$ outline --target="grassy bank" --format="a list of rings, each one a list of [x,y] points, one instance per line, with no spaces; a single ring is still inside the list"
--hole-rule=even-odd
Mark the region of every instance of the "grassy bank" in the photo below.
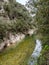
[[[26,37],[19,45],[14,47],[15,48],[11,48],[7,50],[6,50],[2,53],[0,53],[0,65],[27,65],[28,60],[33,51],[35,46],[33,37]]]

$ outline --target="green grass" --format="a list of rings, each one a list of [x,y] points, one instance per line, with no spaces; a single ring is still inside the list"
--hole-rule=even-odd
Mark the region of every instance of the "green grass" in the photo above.
[[[29,57],[30,57],[33,51],[35,46],[33,37],[27,37],[21,42],[19,42],[21,43],[16,46],[12,48],[6,49],[4,52],[0,53],[0,65],[27,65]]]

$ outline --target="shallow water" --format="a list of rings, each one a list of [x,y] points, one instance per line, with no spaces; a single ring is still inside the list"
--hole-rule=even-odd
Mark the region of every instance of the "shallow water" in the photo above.
[[[42,45],[40,40],[38,38],[36,41],[36,45],[34,50],[29,61],[28,65],[36,65],[37,64],[37,60],[40,55],[40,53],[42,49]]]

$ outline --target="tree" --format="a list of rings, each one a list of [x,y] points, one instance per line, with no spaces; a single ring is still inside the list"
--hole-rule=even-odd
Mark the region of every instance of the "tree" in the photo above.
[[[48,44],[49,42],[49,3],[48,5],[49,1],[47,0],[29,0],[27,4],[27,5],[31,6],[30,9],[31,7],[34,8],[33,7],[37,9],[35,13],[36,13],[35,22],[36,25],[38,29],[38,33],[41,33],[43,38],[43,42],[46,44]],[[32,9],[32,10],[33,10],[34,9]]]
[[[2,6],[4,13],[3,12],[0,14],[0,39],[2,39],[3,40],[4,37],[8,38],[9,33],[13,33],[14,34],[15,33],[16,34],[16,33],[24,33],[25,34],[27,31],[33,27],[32,24],[30,23],[32,21],[32,17],[30,16],[30,13],[27,11],[27,9],[22,5],[20,3],[16,2],[16,0],[6,0],[9,1],[8,3],[7,2],[5,2],[4,1],[2,2],[3,3],[3,5],[2,4],[0,5],[0,10],[2,5]],[[1,2],[0,3],[1,3]],[[2,10],[1,10],[2,11]],[[24,32],[25,32],[25,33]]]
[[[49,55],[49,51],[48,51],[49,49],[47,51],[47,48],[49,47],[49,0],[29,0],[29,4],[35,8],[37,8],[37,11],[36,11],[35,21],[34,22],[35,22],[35,24],[38,30],[37,31],[39,32],[37,34],[39,35],[40,33],[42,37],[40,37],[41,40],[43,44],[43,51],[45,47],[46,47],[45,52],[42,52],[43,53],[42,56],[40,57],[38,63],[39,62],[39,65],[43,65],[44,64],[44,65],[46,64],[46,65],[49,65],[49,63],[48,63],[49,60],[47,60],[46,59],[44,60],[45,57],[48,58]],[[34,4],[30,4],[34,2]],[[38,1],[38,2],[35,2],[35,1]],[[45,46],[47,45],[48,47]],[[30,3],[30,2],[32,2]],[[43,57],[41,58],[41,57]],[[47,63],[46,62],[47,62]]]
[[[38,5],[38,10],[36,14],[36,21],[39,33],[41,33],[43,37],[43,41],[44,43],[49,45],[49,7],[48,3],[49,1],[47,0],[40,0],[39,4]]]

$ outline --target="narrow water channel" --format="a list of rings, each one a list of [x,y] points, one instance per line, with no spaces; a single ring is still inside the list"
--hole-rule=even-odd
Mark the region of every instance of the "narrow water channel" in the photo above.
[[[38,38],[36,41],[36,45],[34,50],[32,54],[28,63],[28,65],[37,65],[37,60],[40,55],[40,53],[42,49],[42,45],[40,40]]]

